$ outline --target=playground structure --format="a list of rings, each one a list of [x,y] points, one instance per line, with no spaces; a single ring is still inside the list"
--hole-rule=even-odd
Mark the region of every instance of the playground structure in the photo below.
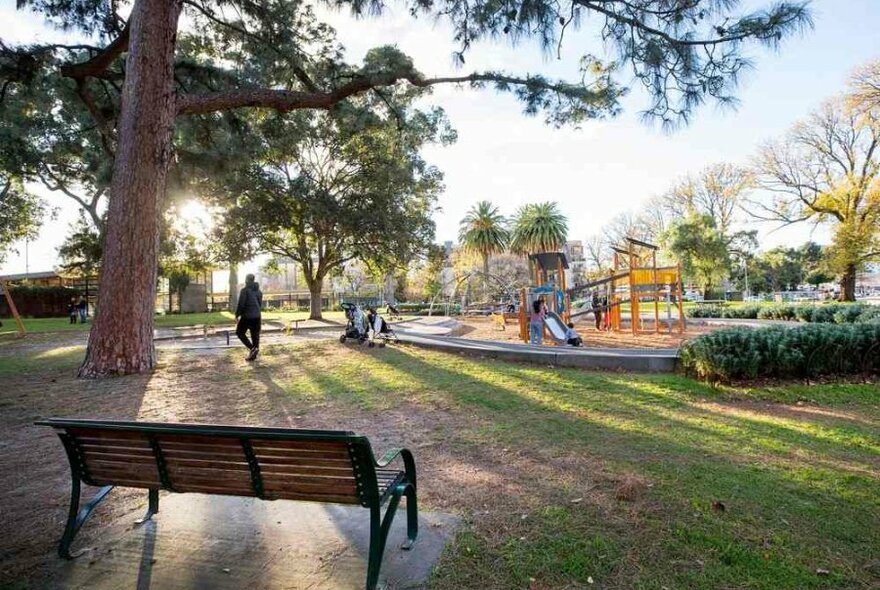
[[[621,331],[621,309],[624,304],[630,304],[631,330],[634,335],[647,332],[660,333],[660,305],[665,302],[667,330],[672,333],[674,323],[679,334],[685,332],[685,321],[682,302],[683,288],[680,265],[667,267],[657,267],[657,245],[627,237],[627,248],[613,247],[613,269],[609,271],[609,276],[584,284],[568,291],[568,296],[572,298],[598,290],[605,293],[604,324],[607,330]],[[653,330],[646,329],[644,319],[641,314],[645,302],[649,310],[653,303]],[[596,312],[591,308],[571,314],[571,318]],[[678,312],[677,322],[673,322],[671,310],[674,304]]]
[[[13,300],[7,284],[5,281],[0,281],[0,288],[5,296],[11,314],[17,324],[18,332],[18,337],[21,338],[25,337],[26,333],[24,325]]]
[[[474,270],[452,278],[443,283],[437,293],[431,300],[427,316],[433,316],[435,307],[444,309],[444,315],[450,315],[450,310],[455,304],[456,299],[460,299],[463,304],[468,300],[471,290],[470,282],[474,279],[480,279],[487,285],[494,285],[495,294],[501,299],[510,303],[515,301],[515,289],[513,285],[505,281],[500,277],[491,273],[487,274],[479,270]],[[483,312],[487,307],[491,308],[494,304],[490,301],[475,304]],[[471,305],[461,305],[461,313],[467,314]],[[442,302],[438,303],[438,298],[444,298]]]
[[[544,331],[551,341],[557,344],[565,343],[566,324],[570,321],[570,297],[566,285],[566,272],[568,264],[565,254],[556,252],[529,254],[529,262],[532,286],[521,290],[518,318],[520,338],[525,342],[529,342],[529,316],[534,302],[543,296],[547,309],[547,313],[544,323]]]

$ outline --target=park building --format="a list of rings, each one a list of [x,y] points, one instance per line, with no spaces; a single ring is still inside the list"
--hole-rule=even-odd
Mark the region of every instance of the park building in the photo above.
[[[586,274],[587,270],[583,242],[580,240],[570,240],[564,245],[563,252],[566,256],[569,266],[566,278],[567,284],[571,287],[576,287],[582,284],[586,279]]]

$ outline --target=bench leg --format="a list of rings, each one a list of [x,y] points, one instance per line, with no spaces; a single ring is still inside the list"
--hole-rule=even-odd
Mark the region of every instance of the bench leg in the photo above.
[[[418,535],[418,520],[417,495],[414,486],[408,485],[405,490],[407,514],[407,534],[408,540],[401,547],[402,550],[410,550]]]
[[[70,547],[75,536],[93,510],[104,498],[113,489],[112,485],[102,487],[94,497],[88,501],[82,509],[79,508],[81,487],[79,477],[75,476],[72,480],[70,505],[68,518],[65,530],[59,544],[58,551],[59,556],[65,559],[72,559],[80,554],[71,554]]]
[[[379,505],[371,507],[371,532],[367,577],[366,590],[375,590],[377,586],[382,559],[388,534],[402,495],[404,491],[404,486],[398,486],[392,493],[384,517],[381,517],[381,511]]]
[[[148,492],[148,509],[143,517],[135,521],[136,524],[142,524],[152,519],[152,516],[159,512],[159,497],[157,489],[150,489]]]

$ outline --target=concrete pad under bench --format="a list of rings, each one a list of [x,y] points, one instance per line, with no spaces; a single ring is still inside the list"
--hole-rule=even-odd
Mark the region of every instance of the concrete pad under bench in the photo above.
[[[77,590],[165,589],[170,590],[269,590],[274,589],[347,590],[364,588],[369,541],[369,510],[354,506],[285,501],[266,502],[249,498],[195,494],[162,494],[159,513],[151,521],[139,526],[131,524],[140,514],[133,514],[130,521],[89,536],[97,539],[82,556],[69,562],[59,559],[51,588]],[[420,511],[418,540],[409,552],[398,548],[406,539],[406,519],[400,510],[390,530],[379,581],[389,590],[423,588],[444,547],[453,534],[458,522],[456,516]],[[95,522],[88,522],[86,528],[101,527]]]

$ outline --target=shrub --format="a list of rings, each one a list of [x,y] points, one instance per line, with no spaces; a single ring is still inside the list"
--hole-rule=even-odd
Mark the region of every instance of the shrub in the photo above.
[[[764,377],[798,378],[825,375],[880,373],[880,322],[870,322],[840,325],[807,325],[790,327],[744,328],[728,328],[698,337],[684,344],[680,354],[681,366],[685,372],[713,382]]]
[[[812,303],[794,304],[776,303],[727,307],[716,305],[699,306],[685,310],[686,317],[697,318],[723,318],[798,321],[806,323],[835,323],[842,324],[870,322],[880,317],[880,306],[874,306],[861,303],[833,303],[816,304]]]

